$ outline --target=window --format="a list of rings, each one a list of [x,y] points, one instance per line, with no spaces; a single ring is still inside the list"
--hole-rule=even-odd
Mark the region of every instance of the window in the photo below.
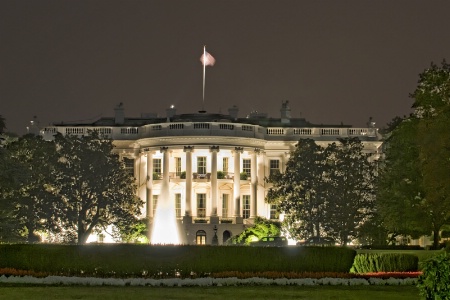
[[[206,157],[197,157],[197,173],[200,174],[206,174]]]
[[[152,201],[153,209],[153,217],[155,217],[156,210],[158,202],[158,199],[159,195],[153,195]]]
[[[248,177],[252,176],[251,175],[251,159],[243,159],[243,167],[242,171],[247,174]]]
[[[175,196],[175,206],[176,216],[177,218],[181,218],[181,195],[180,193],[176,193]]]
[[[228,173],[229,165],[229,159],[228,157],[224,157],[223,160],[223,164],[222,171],[226,174]]]
[[[161,175],[162,172],[161,159],[153,159],[153,171],[154,175],[156,173],[157,175]],[[160,179],[158,178],[153,178],[156,179]]]
[[[132,176],[134,176],[134,159],[125,157],[124,156],[123,161],[125,166],[125,170]]]
[[[279,160],[270,160],[270,175],[274,174],[276,172],[280,172],[279,164]]]
[[[206,217],[206,194],[197,194],[197,217],[202,218]]]
[[[278,219],[277,205],[275,204],[271,204],[270,207],[270,219]]]
[[[176,176],[180,176],[181,174],[181,157],[175,157],[175,174]]]
[[[244,219],[248,219],[250,216],[250,195],[243,195],[242,200],[243,198],[243,217]]]
[[[228,217],[229,205],[229,194],[223,194],[222,197],[222,216],[223,218],[227,218]]]
[[[200,230],[196,232],[196,244],[199,245],[205,245],[206,243],[206,232],[202,230]]]

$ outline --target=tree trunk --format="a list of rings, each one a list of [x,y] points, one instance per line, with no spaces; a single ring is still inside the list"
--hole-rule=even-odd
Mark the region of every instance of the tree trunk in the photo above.
[[[439,248],[439,231],[441,226],[439,226],[436,224],[434,225],[433,238],[433,249],[438,250]]]

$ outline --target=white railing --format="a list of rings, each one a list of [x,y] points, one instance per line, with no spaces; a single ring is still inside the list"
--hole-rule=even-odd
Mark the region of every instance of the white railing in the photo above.
[[[265,127],[257,125],[235,123],[205,122],[185,122],[181,123],[168,123],[150,124],[139,127],[118,127],[114,126],[108,127],[103,126],[99,127],[87,126],[50,126],[43,129],[42,133],[45,137],[50,138],[59,131],[62,134],[81,135],[85,135],[91,130],[96,131],[101,135],[117,140],[131,140],[145,138],[173,136],[219,136],[238,137],[274,140],[280,138],[284,140],[298,140],[300,136],[305,136],[313,138],[322,136],[343,138],[348,137],[352,137],[373,138],[378,136],[377,128],[336,128],[306,127],[295,128],[289,127]]]

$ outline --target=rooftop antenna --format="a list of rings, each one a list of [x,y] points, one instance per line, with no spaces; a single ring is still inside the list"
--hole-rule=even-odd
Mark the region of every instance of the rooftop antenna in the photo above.
[[[213,66],[215,63],[215,58],[210,54],[206,51],[206,46],[204,46],[204,50],[202,55],[200,58],[201,63],[202,61],[203,69],[203,93],[202,110],[198,112],[203,113],[207,112],[204,110],[205,90],[205,84],[206,70],[206,66]]]

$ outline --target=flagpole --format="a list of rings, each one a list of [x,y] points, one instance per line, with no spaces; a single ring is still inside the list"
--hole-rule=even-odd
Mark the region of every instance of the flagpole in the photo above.
[[[202,107],[202,111],[204,111],[204,106],[205,90],[205,80],[206,68],[206,64],[204,61],[203,66],[203,96]],[[204,51],[203,56],[206,60],[206,46],[204,46]]]

